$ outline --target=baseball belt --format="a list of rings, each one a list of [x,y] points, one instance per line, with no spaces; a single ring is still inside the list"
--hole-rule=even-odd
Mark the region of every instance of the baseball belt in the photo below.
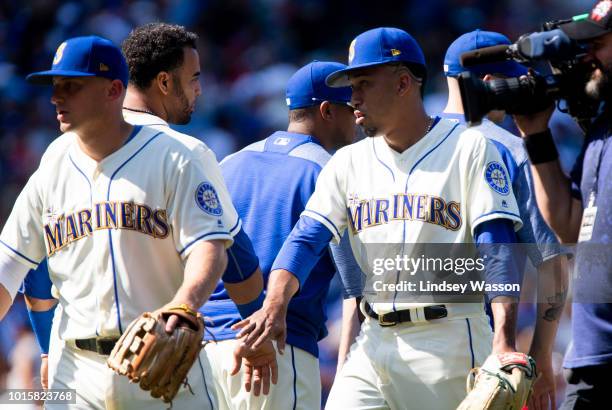
[[[381,315],[377,314],[371,307],[369,303],[365,302],[364,307],[365,313],[372,318],[378,321],[379,325],[383,327],[395,326],[400,323],[412,322],[410,310],[409,309],[391,312]],[[423,309],[426,320],[432,320],[444,318],[448,316],[448,312],[445,305],[435,305],[424,307]]]
[[[89,351],[97,353],[101,355],[109,355],[114,347],[116,343],[119,339],[118,337],[99,337],[95,338],[83,339],[78,339],[74,340],[76,347],[80,349]]]

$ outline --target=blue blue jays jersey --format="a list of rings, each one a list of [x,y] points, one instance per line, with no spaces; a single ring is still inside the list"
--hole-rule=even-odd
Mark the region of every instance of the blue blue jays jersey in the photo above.
[[[266,283],[274,260],[298,219],[314,189],[319,173],[330,156],[314,138],[307,135],[284,132],[276,132],[266,139],[253,144],[222,161],[221,168],[233,202],[242,221],[244,230],[251,239]],[[289,304],[287,319],[287,343],[304,350],[318,357],[317,341],[326,335],[324,306],[330,282],[336,270],[328,250],[314,267],[307,281]],[[208,327],[217,340],[231,339],[236,335],[229,327],[240,320],[240,315],[220,281],[210,299],[200,311],[209,319]]]

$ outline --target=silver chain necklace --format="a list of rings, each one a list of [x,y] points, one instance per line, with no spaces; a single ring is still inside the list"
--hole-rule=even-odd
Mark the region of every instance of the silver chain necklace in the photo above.
[[[156,116],[156,114],[149,110],[145,109],[139,109],[131,108],[124,106],[122,108],[129,111],[135,112],[144,113]]]

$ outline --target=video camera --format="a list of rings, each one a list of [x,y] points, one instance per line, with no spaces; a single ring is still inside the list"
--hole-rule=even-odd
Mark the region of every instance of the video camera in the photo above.
[[[585,91],[585,86],[595,68],[592,63],[582,62],[586,52],[585,45],[571,39],[558,27],[572,20],[561,20],[545,23],[541,31],[521,36],[516,43],[483,48],[462,54],[461,63],[465,67],[510,60],[532,67],[526,75],[514,78],[497,79],[485,82],[470,72],[461,73],[458,78],[466,120],[470,126],[479,124],[484,116],[492,110],[504,110],[510,114],[531,114],[541,111],[556,101],[560,111],[567,113],[572,116],[585,131],[597,114],[600,103],[587,95]],[[560,100],[565,101],[565,105],[561,107]]]

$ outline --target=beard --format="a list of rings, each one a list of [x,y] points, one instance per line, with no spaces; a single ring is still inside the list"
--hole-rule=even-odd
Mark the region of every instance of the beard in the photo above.
[[[591,76],[585,87],[586,94],[592,98],[599,101],[610,101],[612,98],[612,65],[607,66],[602,66],[595,70]]]
[[[179,79],[173,76],[172,80],[174,84],[175,94],[178,100],[175,112],[173,112],[173,118],[171,122],[172,123],[180,125],[184,125],[189,123],[191,119],[191,106],[189,102],[187,97],[184,92]]]

